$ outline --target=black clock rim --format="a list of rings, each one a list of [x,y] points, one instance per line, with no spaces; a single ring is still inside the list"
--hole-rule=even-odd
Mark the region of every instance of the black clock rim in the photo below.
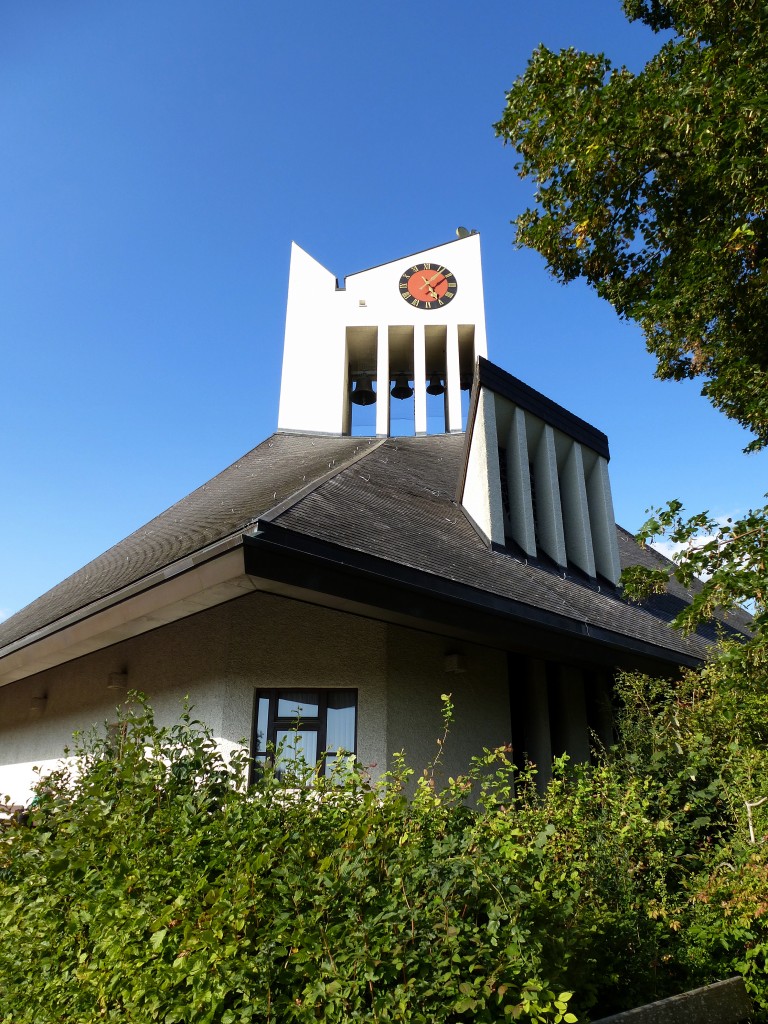
[[[414,298],[407,288],[404,292],[401,288],[399,292],[404,301],[413,308],[417,308],[424,311],[431,311],[437,307],[434,303],[423,300],[416,299],[414,304]],[[399,284],[405,283],[407,285],[411,277],[416,273],[421,270],[427,269],[426,263],[422,263],[414,265],[403,273],[400,277]],[[450,298],[442,300],[442,306],[451,302],[456,295],[458,288],[455,276],[448,268],[443,267],[443,276],[447,279],[453,279],[453,294]],[[432,269],[433,265],[431,262],[429,268]]]

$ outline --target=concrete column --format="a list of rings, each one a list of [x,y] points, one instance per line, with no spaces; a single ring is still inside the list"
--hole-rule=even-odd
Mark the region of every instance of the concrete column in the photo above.
[[[462,432],[459,348],[458,341],[458,325],[452,324],[447,327],[446,350],[446,423],[448,432]]]
[[[571,440],[560,473],[560,488],[567,557],[590,577],[595,577],[595,566],[581,444]]]
[[[508,494],[512,535],[514,539],[528,555],[536,556],[536,542],[530,482],[529,460],[524,411],[518,407],[514,407],[506,447],[506,461]]]
[[[539,538],[542,549],[559,565],[566,566],[567,560],[562,515],[554,434],[553,428],[545,423],[534,457],[534,470]]]
[[[566,751],[573,763],[587,763],[590,758],[590,739],[585,700],[583,676],[580,670],[572,666],[562,665],[560,669],[560,677],[557,684],[558,700],[558,709],[560,732],[563,738]]]
[[[427,433],[427,407],[426,384],[426,352],[425,331],[423,323],[414,326],[413,354],[414,374],[413,384],[414,392],[415,430],[416,435],[422,435]]]
[[[494,394],[483,387],[480,392],[468,459],[463,491],[461,497],[461,503],[488,540],[503,545],[504,541],[504,527],[499,466]]]
[[[591,679],[589,683],[593,688],[591,695],[591,705],[593,709],[592,720],[592,727],[601,743],[607,748],[614,743],[614,719],[610,696],[611,692],[611,684],[610,677],[601,674]]]
[[[615,522],[607,461],[599,456],[595,456],[594,464],[586,474],[586,485],[593,539],[595,565],[597,572],[614,584],[618,584],[621,570]]]
[[[376,414],[376,436],[390,436],[390,381],[388,325],[379,325],[377,329],[378,333],[377,348],[377,391]]]
[[[536,785],[539,790],[543,790],[551,777],[552,748],[551,743],[550,723],[546,671],[546,665],[542,660],[530,659],[528,663],[528,674],[526,685],[527,719],[525,725],[525,737],[528,756],[537,767]]]

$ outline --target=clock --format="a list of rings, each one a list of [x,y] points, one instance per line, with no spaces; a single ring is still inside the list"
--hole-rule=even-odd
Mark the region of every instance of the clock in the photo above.
[[[452,272],[443,266],[426,262],[412,266],[402,274],[399,283],[400,294],[408,304],[418,309],[427,310],[437,309],[444,306],[455,297],[457,290],[457,282]]]

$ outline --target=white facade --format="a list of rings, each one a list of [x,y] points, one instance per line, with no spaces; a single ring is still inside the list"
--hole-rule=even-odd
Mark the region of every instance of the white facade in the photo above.
[[[461,494],[461,503],[488,542],[503,547],[509,536],[527,556],[547,555],[558,566],[574,565],[592,579],[599,575],[617,586],[621,572],[607,458],[508,399],[481,385],[477,397],[474,420],[470,428],[467,468]],[[500,452],[504,452],[504,478],[502,482]]]
[[[396,506],[392,549],[377,550],[378,563],[352,595],[333,589],[338,582],[326,565],[302,563],[295,575],[263,572],[258,558],[274,556],[263,535],[314,486],[333,473],[333,460],[309,478],[291,475],[291,459],[268,455],[248,481],[286,474],[285,492],[265,497],[238,478],[244,518],[215,533],[217,506],[207,505],[199,523],[165,514],[168,552],[185,539],[211,537],[180,556],[157,557],[152,536],[127,557],[119,545],[104,557],[144,568],[126,583],[68,604],[24,634],[18,627],[0,651],[0,797],[27,804],[36,776],[57,765],[74,732],[113,722],[122,694],[109,687],[122,674],[128,687],[147,694],[161,726],[176,721],[187,696],[224,751],[251,742],[256,693],[292,690],[356,692],[357,758],[377,776],[402,749],[416,769],[433,759],[441,729],[441,692],[452,692],[458,720],[442,761],[446,775],[457,775],[481,749],[516,742],[544,765],[566,745],[577,758],[588,758],[590,727],[609,738],[610,723],[596,707],[608,685],[605,667],[561,663],[552,671],[549,635],[530,640],[528,623],[513,645],[503,634],[506,622],[491,608],[491,626],[465,624],[462,612],[428,610],[432,583],[448,583],[461,553],[446,542],[446,559],[397,592],[409,610],[387,604],[386,589],[379,604],[369,594],[401,559],[396,536],[417,474],[388,478],[380,508]],[[595,428],[563,432],[575,418],[560,409],[560,429],[500,391],[482,384],[482,358],[487,351],[479,236],[473,235],[348,276],[340,289],[334,276],[294,243],[292,248],[278,427],[292,446],[330,444],[322,435],[354,434],[355,390],[368,388],[373,436],[397,435],[398,399],[389,395],[393,384],[408,391],[409,435],[462,431],[462,393],[477,381],[467,441],[423,438],[414,444],[421,452],[466,447],[462,484],[453,474],[441,486],[445,502],[436,521],[417,517],[426,547],[446,529],[441,523],[469,518],[488,546],[503,549],[508,537],[530,558],[544,554],[559,566],[574,565],[589,576],[618,581],[619,560],[607,467],[607,443],[589,447]],[[337,510],[344,556],[356,554],[366,515],[353,503]],[[372,458],[389,443],[363,440],[356,458]],[[470,584],[480,595],[493,587],[474,576]],[[98,582],[113,580],[109,569],[97,573]],[[357,442],[343,442],[344,451],[357,452]],[[254,451],[272,449],[272,438]],[[470,528],[471,540],[488,552]]]
[[[414,426],[408,433],[427,434],[427,387],[430,375],[436,375],[445,385],[445,419],[440,431],[461,431],[461,389],[469,386],[477,357],[487,353],[479,235],[471,235],[346,277],[344,288],[339,288],[333,275],[294,243],[292,249],[278,426],[278,430],[349,435],[353,423],[350,395],[363,374],[374,384],[377,397],[374,434],[387,437],[393,432],[391,385],[401,375],[414,386]],[[452,299],[439,298],[422,309],[402,296],[408,292],[400,287],[402,275],[427,263],[430,269],[423,273],[425,299],[431,296],[430,277],[439,282],[438,271],[449,270],[457,286]]]
[[[357,756],[375,777],[386,769],[394,752],[402,750],[418,770],[437,753],[436,739],[442,734],[440,693],[453,691],[458,724],[446,747],[443,770],[453,776],[466,768],[469,758],[484,747],[508,743],[510,712],[504,653],[464,643],[461,674],[447,674],[446,652],[451,649],[446,638],[272,595],[254,593],[0,688],[0,804],[8,795],[14,803],[27,804],[40,768],[44,774],[58,764],[75,731],[102,727],[116,719],[115,707],[125,696],[108,689],[110,674],[124,671],[129,687],[147,694],[160,726],[177,722],[186,696],[194,706],[195,716],[206,723],[224,751],[251,741],[255,688],[351,688],[357,691]],[[44,696],[43,706],[35,706],[35,699]]]

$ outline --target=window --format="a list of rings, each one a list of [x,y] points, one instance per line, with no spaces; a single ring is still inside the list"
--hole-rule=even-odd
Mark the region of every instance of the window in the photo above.
[[[302,756],[308,763],[318,762],[324,756],[325,774],[331,774],[339,749],[347,754],[356,752],[357,691],[345,689],[261,689],[256,692],[252,745],[254,768],[271,756],[268,748],[281,748],[279,767]]]

